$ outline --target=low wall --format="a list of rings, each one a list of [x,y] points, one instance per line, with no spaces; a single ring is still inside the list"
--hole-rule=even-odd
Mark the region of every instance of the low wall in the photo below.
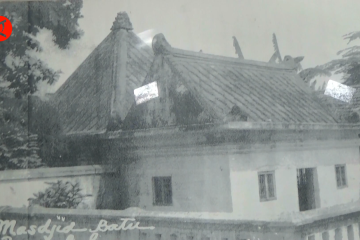
[[[217,219],[195,218],[186,214],[182,216],[165,216],[152,212],[143,212],[139,209],[115,210],[93,210],[71,209],[57,209],[32,208],[28,209],[0,209],[0,237],[10,236],[5,240],[26,239],[86,240],[98,240],[102,239],[111,240],[186,240],[243,240],[247,239],[268,240],[287,239],[300,240],[300,236],[294,235],[295,231],[295,227],[293,224],[284,222],[273,222],[245,221]],[[13,229],[13,233],[11,236],[11,229]]]
[[[0,240],[27,239],[88,240],[111,239],[138,240],[248,240],[252,239],[261,240],[278,240],[289,239],[293,240],[324,239],[335,240],[340,239],[359,240],[360,207],[354,204],[354,209],[343,210],[336,214],[335,210],[328,214],[314,212],[301,221],[261,221],[239,220],[217,213],[178,213],[174,214],[144,211],[137,208],[132,208],[124,210],[98,210],[68,209],[22,208],[18,209],[10,208],[0,208]]]
[[[91,195],[90,197],[86,197],[79,205],[80,208],[86,208],[95,209],[97,196],[99,189],[101,175],[104,173],[103,168],[97,165],[91,166],[66,167],[56,168],[44,168],[36,169],[16,170],[4,171],[0,173],[0,206],[23,207],[27,207],[29,203],[28,199],[32,197],[34,193],[38,193],[40,191],[44,191],[49,185],[45,182],[56,182],[61,179],[64,182],[69,181],[73,183],[79,182],[82,194]]]

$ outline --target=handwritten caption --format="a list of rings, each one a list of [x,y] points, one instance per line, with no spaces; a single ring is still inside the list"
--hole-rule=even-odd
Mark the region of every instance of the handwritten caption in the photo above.
[[[12,240],[14,236],[25,235],[29,235],[42,234],[45,240],[49,240],[53,239],[55,233],[68,234],[66,240],[75,240],[75,236],[70,233],[81,232],[87,232],[91,234],[88,240],[97,240],[100,232],[122,231],[129,230],[152,230],[156,228],[152,226],[139,226],[140,222],[136,222],[136,220],[132,218],[122,218],[119,220],[123,221],[119,224],[110,224],[105,220],[101,219],[95,229],[81,228],[75,228],[76,222],[71,222],[68,226],[63,226],[52,224],[52,220],[48,219],[45,224],[39,226],[35,225],[31,225],[27,228],[26,226],[22,226],[16,227],[16,220],[0,220],[0,231],[1,235],[3,235],[0,239],[3,240]],[[62,221],[66,220],[62,217]]]

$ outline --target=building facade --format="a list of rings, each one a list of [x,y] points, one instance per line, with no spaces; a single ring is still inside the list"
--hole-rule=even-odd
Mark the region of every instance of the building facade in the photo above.
[[[86,155],[91,161],[101,163],[107,167],[116,168],[117,174],[105,177],[100,188],[97,207],[103,209],[125,209],[131,207],[143,209],[148,217],[171,218],[173,226],[183,224],[184,218],[195,225],[177,229],[175,233],[171,233],[165,225],[149,235],[136,235],[142,239],[246,239],[359,239],[360,207],[359,203],[360,185],[359,125],[342,123],[326,104],[322,103],[298,76],[293,66],[285,64],[280,65],[191,52],[171,47],[162,34],[155,35],[152,44],[152,50],[141,42],[131,31],[131,24],[126,14],[122,13],[117,18],[110,34],[57,92],[53,100],[63,116],[66,133],[72,140],[83,145],[77,156]],[[135,103],[134,90],[155,82],[158,96],[140,104]],[[256,229],[253,222],[265,224],[281,224],[279,228]],[[200,221],[210,222],[214,220],[221,227],[220,234],[211,232],[218,228],[208,222],[204,225],[194,224]],[[235,229],[242,226],[243,236]],[[93,74],[93,66],[99,66]]]

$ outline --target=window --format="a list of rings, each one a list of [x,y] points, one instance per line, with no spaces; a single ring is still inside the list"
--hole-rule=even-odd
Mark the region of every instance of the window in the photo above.
[[[274,172],[261,172],[258,174],[259,184],[259,188],[260,200],[263,201],[267,201],[276,199],[276,195],[275,192],[276,191],[275,186],[275,176]]]
[[[155,205],[166,206],[172,205],[172,192],[171,177],[153,177],[153,190],[154,200],[153,204]]]
[[[318,182],[316,168],[300,168],[302,169],[297,169],[297,182],[298,188],[299,210],[301,211],[305,211],[309,210],[314,209],[318,207],[319,199],[319,192],[315,189],[319,189],[318,186]]]
[[[345,165],[336,165],[335,167],[336,175],[337,187],[339,188],[343,188],[347,186],[346,177],[346,172]]]

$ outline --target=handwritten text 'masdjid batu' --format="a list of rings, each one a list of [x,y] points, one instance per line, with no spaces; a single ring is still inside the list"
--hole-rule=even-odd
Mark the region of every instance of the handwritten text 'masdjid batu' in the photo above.
[[[14,236],[25,235],[32,235],[39,234],[43,235],[45,240],[49,240],[53,239],[55,233],[64,234],[68,234],[66,240],[75,240],[74,235],[70,233],[79,232],[87,232],[91,233],[89,240],[97,240],[100,232],[120,231],[127,230],[152,230],[156,228],[152,226],[142,227],[144,226],[139,226],[140,222],[136,222],[134,218],[121,218],[121,224],[110,224],[105,220],[100,220],[96,228],[94,229],[83,228],[77,229],[75,227],[76,223],[72,222],[66,226],[55,225],[51,224],[51,219],[48,219],[44,225],[39,226],[35,225],[31,225],[27,228],[26,226],[16,226],[16,220],[0,220],[0,233],[2,236],[0,240],[12,240]]]

